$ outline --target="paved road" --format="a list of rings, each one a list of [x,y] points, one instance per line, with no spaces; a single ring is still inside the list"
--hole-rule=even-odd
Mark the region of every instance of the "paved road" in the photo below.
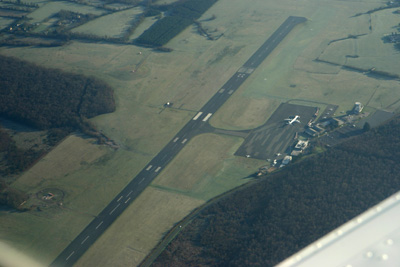
[[[156,177],[181,150],[189,140],[200,133],[210,132],[214,129],[207,122],[212,116],[240,86],[249,76],[254,70],[270,53],[289,32],[298,24],[307,20],[301,17],[289,17],[255,53],[224,85],[178,133],[150,162],[104,209],[64,250],[50,265],[55,267],[66,266],[72,266],[130,204]]]

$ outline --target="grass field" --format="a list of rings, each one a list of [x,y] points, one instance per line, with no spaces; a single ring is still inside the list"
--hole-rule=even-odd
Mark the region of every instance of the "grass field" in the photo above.
[[[199,136],[189,142],[186,147],[160,175],[152,184],[123,214],[79,261],[77,266],[93,266],[104,265],[122,266],[126,265],[135,266],[142,261],[145,257],[158,242],[164,233],[191,211],[209,199],[248,181],[245,177],[251,174],[255,168],[259,167],[262,162],[257,160],[246,160],[232,155],[241,143],[241,139],[211,134]],[[199,147],[203,148],[199,154]]]
[[[72,32],[91,34],[99,36],[105,36],[118,38],[122,36],[123,34],[131,24],[131,21],[135,19],[135,17],[143,12],[142,8],[132,8],[123,11],[115,12],[111,14],[103,16],[78,27],[73,29]]]
[[[152,0],[153,4],[160,5],[172,4],[173,3],[179,1],[177,0],[153,0],[153,2]]]
[[[350,34],[369,33],[366,17],[351,18],[355,13],[364,12],[382,4],[378,1],[320,1],[314,0],[294,1],[253,0],[249,2],[237,0],[220,0],[199,19],[208,19],[214,14],[217,19],[203,22],[206,27],[225,34],[215,42],[198,35],[196,27],[189,27],[166,45],[174,49],[172,53],[160,53],[141,47],[118,45],[73,42],[67,46],[48,48],[0,48],[0,53],[25,59],[41,65],[94,76],[103,79],[114,87],[117,106],[116,112],[96,117],[92,121],[122,148],[116,151],[93,145],[91,141],[73,137],[68,138],[31,169],[21,176],[13,186],[26,190],[32,194],[46,188],[58,188],[66,192],[62,206],[52,206],[40,212],[15,213],[0,211],[0,239],[32,256],[45,264],[49,264],[68,243],[145,165],[221,87],[276,29],[289,15],[304,16],[310,20],[296,27],[210,121],[213,126],[230,129],[249,129],[263,124],[281,102],[310,101],[340,105],[338,112],[350,109],[357,100],[372,108],[385,108],[393,111],[400,107],[398,81],[376,79],[332,65],[312,61],[318,57],[369,67],[371,62],[390,68],[398,66],[398,55],[389,46],[380,44],[380,37],[393,21],[392,15],[381,12],[372,15],[372,32],[366,36],[328,44],[332,40],[346,37]],[[168,229],[193,209],[212,197],[247,181],[244,177],[256,171],[264,162],[252,159],[234,157],[233,152],[243,143],[241,138],[207,134],[192,139],[181,153],[164,169],[153,183],[82,258],[77,265],[86,267],[90,263],[115,263],[118,267],[139,263]],[[90,7],[64,2],[53,2],[46,4],[30,15],[34,22],[39,22],[62,9],[85,13],[104,12]],[[132,11],[128,10],[115,20],[106,18],[110,26],[92,25],[89,31],[112,36],[120,34]],[[378,59],[367,56],[375,44],[378,48]],[[168,101],[174,103],[172,108],[164,109],[162,105]],[[360,58],[346,58],[347,53],[358,54]]]
[[[1,30],[8,26],[9,24],[10,26],[10,23],[14,21],[14,19],[1,17],[0,20],[0,30]]]
[[[138,26],[130,37],[130,38],[128,39],[133,40],[137,38],[146,30],[153,24],[158,20],[154,17],[145,17],[144,19]]]
[[[39,8],[33,12],[26,16],[32,20],[28,22],[33,23],[41,22],[47,18],[52,16],[57,13],[61,10],[66,10],[79,13],[86,14],[91,14],[100,15],[105,13],[107,11],[86,5],[81,5],[69,2],[57,1],[52,2],[50,1],[44,4]]]
[[[41,211],[34,211],[22,213],[1,213],[0,236],[5,237],[9,244],[18,249],[24,251],[41,262],[49,264],[52,260],[101,210],[131,179],[147,162],[143,160],[143,156],[138,156],[134,153],[123,150],[115,152],[106,147],[101,147],[91,144],[94,140],[70,136],[15,182],[13,187],[26,191],[32,196],[26,205],[37,204],[42,201],[36,197],[36,193],[47,188],[56,188],[64,192],[64,198],[56,204],[39,205]],[[13,229],[18,231],[9,231]]]
[[[217,128],[222,128],[232,130],[242,130],[255,128],[265,123],[269,117],[279,105],[280,101],[275,99],[267,98],[251,98],[243,96],[237,96],[240,94],[240,90],[236,95],[232,96],[229,101],[235,103],[234,105],[230,104],[229,102],[225,105],[214,115],[210,121],[211,125]],[[240,101],[236,100],[240,97]]]
[[[173,193],[151,187],[149,187],[140,196],[116,221],[100,238],[77,263],[76,266],[137,266],[158,242],[165,232],[169,230],[176,222],[186,216],[189,212],[203,203],[204,201],[188,197],[181,194]]]
[[[205,134],[197,137],[190,141],[185,148],[153,183],[157,188],[161,188],[165,190],[172,190],[172,192],[179,192],[198,199],[207,200],[230,189],[248,181],[245,177],[250,175],[264,163],[262,161],[254,160],[245,160],[241,158],[233,156],[234,152],[238,149],[243,140],[240,138],[223,136],[212,134]]]
[[[378,70],[400,75],[399,63],[400,59],[400,54],[395,49],[391,43],[384,43],[381,39],[384,35],[394,33],[394,26],[398,25],[399,21],[399,14],[393,14],[393,9],[388,9],[377,12],[370,15],[363,15],[356,18],[362,18],[365,20],[370,19],[372,31],[366,31],[368,34],[357,39],[350,39],[337,42],[327,47],[327,48],[321,56],[321,59],[340,64],[357,67],[365,69],[375,68]],[[346,58],[346,55],[357,55],[357,58]]]

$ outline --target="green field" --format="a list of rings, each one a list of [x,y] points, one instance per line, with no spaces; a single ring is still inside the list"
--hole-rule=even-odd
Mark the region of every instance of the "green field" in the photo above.
[[[6,216],[2,216],[1,231],[2,235],[9,229],[15,227],[19,230],[15,232],[8,232],[6,240],[14,247],[30,255],[43,263],[47,264],[81,231],[82,227],[86,226],[118,192],[120,188],[124,186],[130,181],[132,174],[136,173],[144,166],[143,157],[139,157],[135,153],[124,150],[116,152],[106,147],[102,147],[92,144],[94,140],[71,136],[42,159],[32,168],[23,175],[12,186],[30,193],[30,199],[25,205],[29,206],[35,204],[41,209],[23,213],[11,213]],[[43,191],[54,192],[63,191],[63,197],[55,201],[44,201],[36,194]],[[117,169],[114,164],[121,164]]]
[[[138,37],[153,24],[158,20],[154,17],[145,17],[144,19],[138,26],[130,37],[129,39],[132,41]]]
[[[6,27],[11,24],[14,20],[14,19],[7,18],[1,17],[0,20],[0,30],[4,29]]]
[[[397,53],[392,43],[385,43],[380,39],[385,35],[396,31],[393,27],[399,23],[399,14],[393,14],[393,8],[368,15],[364,15],[357,17],[360,21],[362,17],[364,20],[371,19],[371,32],[365,30],[368,34],[357,39],[350,39],[337,42],[328,46],[321,56],[321,59],[336,63],[365,69],[376,68],[376,70],[384,71],[390,73],[400,75],[398,51]],[[346,58],[346,55],[358,55],[358,58]],[[353,34],[354,31],[349,31],[349,34]]]
[[[144,258],[158,242],[165,232],[191,211],[211,198],[249,181],[246,177],[252,173],[262,162],[258,160],[246,160],[232,155],[241,143],[241,139],[210,134],[199,136],[190,141],[187,146],[167,167],[155,180],[152,184],[124,213],[106,232],[92,248],[78,262],[77,266],[96,266],[100,264],[121,266],[128,264],[133,266],[141,262]]]
[[[233,156],[234,152],[238,149],[243,140],[240,138],[229,137],[212,134],[206,134],[197,137],[190,141],[184,149],[152,184],[154,187],[173,192],[178,192],[198,199],[207,200],[220,194],[230,189],[238,186],[248,181],[245,177],[250,175],[264,162],[257,160],[246,160],[242,158]]]
[[[157,189],[158,188],[150,187],[144,191],[99,239],[76,264],[76,266],[137,266],[151,250],[168,230],[179,220],[184,217],[195,208],[204,203],[204,201],[188,197],[184,195]]]
[[[61,10],[66,10],[83,14],[88,14],[101,15],[105,13],[105,10],[85,5],[81,5],[70,2],[57,1],[51,2],[53,1],[48,1],[39,8],[33,12],[26,16],[32,20],[28,22],[33,23],[41,22],[57,13]]]
[[[122,36],[123,34],[131,24],[134,19],[143,12],[142,8],[133,8],[122,11],[116,12],[111,14],[100,17],[87,23],[72,30],[72,32],[97,35],[98,36],[102,36],[115,37],[117,38]]]
[[[72,42],[66,46],[49,48],[18,48],[0,47],[0,53],[24,59],[45,66],[98,77],[106,81],[115,89],[117,111],[91,119],[96,126],[121,147],[117,151],[93,144],[88,140],[73,136],[67,139],[17,180],[13,186],[27,191],[32,194],[47,188],[56,188],[65,192],[62,206],[52,206],[47,209],[23,213],[0,212],[0,239],[26,253],[47,266],[58,254],[86,225],[171,139],[222,86],[278,27],[289,15],[304,16],[310,20],[297,26],[246,81],[243,85],[209,121],[215,127],[237,130],[253,128],[263,124],[279,104],[285,101],[323,107],[326,103],[339,105],[338,112],[350,110],[356,100],[367,105],[366,109],[384,108],[393,112],[400,108],[398,81],[378,79],[334,65],[313,61],[318,58],[340,64],[349,64],[362,68],[374,67],[387,71],[399,72],[400,57],[391,44],[383,44],[380,38],[398,23],[389,9],[372,14],[372,32],[368,27],[368,17],[351,18],[354,14],[367,11],[381,5],[380,1],[291,1],[255,0],[250,3],[238,0],[220,0],[204,14],[200,21],[215,15],[216,19],[202,22],[204,26],[225,35],[216,41],[210,41],[198,34],[194,26],[189,27],[166,45],[174,49],[172,53],[161,53],[140,47],[99,43]],[[86,266],[90,263],[108,263],[120,266],[135,265],[141,261],[168,229],[195,208],[211,198],[248,181],[244,178],[255,171],[266,162],[232,156],[243,140],[227,136],[208,134],[199,136],[189,142],[184,150],[164,169],[153,183],[107,231],[81,259],[78,266]],[[130,19],[139,10],[131,9],[97,19],[82,26],[76,30],[100,35],[119,36]],[[48,2],[30,15],[34,22],[40,22],[62,9],[83,13],[102,14],[103,10],[66,2]],[[333,40],[364,33],[368,35],[328,44]],[[171,109],[162,107],[168,101],[175,103]],[[146,19],[143,25],[151,25],[151,19]],[[373,58],[370,54],[373,48],[377,51]],[[142,25],[136,31],[143,31],[146,27]],[[358,58],[345,57],[357,54]]]

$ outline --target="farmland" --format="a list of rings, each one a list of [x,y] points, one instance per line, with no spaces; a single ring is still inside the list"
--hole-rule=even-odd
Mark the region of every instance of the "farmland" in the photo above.
[[[103,16],[97,19],[91,21],[79,27],[75,28],[72,32],[91,34],[99,36],[121,37],[130,25],[133,20],[144,11],[140,8],[131,8],[133,9],[124,10],[119,12],[115,12],[111,14]]]
[[[89,13],[93,14],[98,15],[105,13],[105,10],[100,9],[88,6],[84,6],[69,2],[58,1],[56,2],[48,2],[35,11],[29,14],[29,18],[31,18],[31,23],[42,22],[49,17],[57,13],[61,10],[65,10],[82,13],[85,14]]]
[[[117,111],[90,119],[101,131],[121,146],[117,151],[95,145],[91,140],[71,136],[19,178],[12,186],[33,194],[45,188],[58,188],[66,193],[62,208],[56,207],[21,214],[1,211],[0,236],[12,246],[22,250],[47,266],[58,254],[89,222],[162,148],[277,28],[290,15],[307,17],[309,21],[296,27],[219,111],[209,121],[215,127],[236,130],[254,128],[263,124],[280,104],[287,101],[315,101],[322,107],[327,104],[339,104],[338,112],[350,110],[355,101],[361,101],[373,109],[382,108],[398,112],[400,95],[397,80],[381,80],[341,67],[348,64],[367,69],[373,67],[392,72],[399,72],[400,55],[395,53],[391,45],[382,43],[380,39],[394,23],[395,15],[386,10],[372,14],[373,32],[369,31],[368,18],[362,16],[351,18],[355,13],[364,12],[381,5],[379,1],[345,2],[341,1],[327,2],[308,0],[302,2],[254,0],[249,3],[237,0],[218,0],[201,18],[204,27],[224,34],[218,41],[211,41],[198,34],[195,26],[190,26],[166,44],[175,50],[170,53],[158,53],[149,48],[118,44],[73,41],[64,46],[47,48],[32,47],[26,48],[0,47],[0,54],[18,57],[45,66],[97,77],[104,80],[114,88]],[[84,266],[91,262],[95,263],[116,261],[121,266],[140,262],[168,229],[195,208],[211,198],[248,181],[246,177],[266,162],[233,156],[243,139],[218,135],[201,135],[192,140],[144,193],[118,219],[81,259],[78,265]],[[115,22],[105,16],[83,25],[76,29],[100,35],[119,36],[128,20],[128,14]],[[39,23],[62,8],[83,13],[103,14],[103,9],[63,2],[48,2],[29,15]],[[352,34],[365,34],[360,38],[328,43]],[[173,102],[172,108],[163,108],[167,101]],[[372,58],[372,49],[378,49],[378,54]],[[317,58],[334,63],[315,62]],[[358,58],[345,57],[357,53]],[[216,19],[208,20],[214,14]]]

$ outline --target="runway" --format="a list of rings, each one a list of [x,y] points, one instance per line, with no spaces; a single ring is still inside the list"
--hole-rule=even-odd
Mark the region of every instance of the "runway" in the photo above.
[[[193,137],[199,134],[213,131],[214,130],[207,122],[213,115],[229,98],[251,74],[294,27],[298,24],[307,21],[302,17],[294,17],[290,16],[250,58],[216,93],[199,111],[179,132],[144,168],[100,213],[61,253],[50,265],[55,267],[66,266],[72,266],[133,201],[134,201],[168,164],[184,147]]]

